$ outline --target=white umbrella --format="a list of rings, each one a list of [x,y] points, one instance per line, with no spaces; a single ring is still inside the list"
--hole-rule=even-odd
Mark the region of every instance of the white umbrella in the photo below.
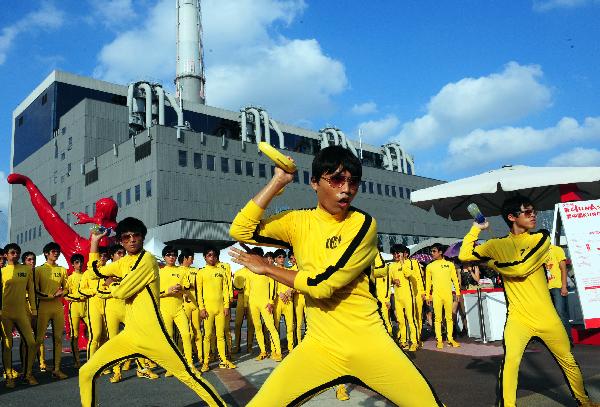
[[[428,211],[433,207],[436,213],[443,217],[455,220],[463,220],[471,218],[466,209],[469,203],[473,202],[477,204],[485,216],[500,215],[502,202],[509,196],[519,193],[531,199],[537,210],[552,209],[568,191],[578,190],[579,200],[600,199],[600,167],[546,167],[506,166],[500,169],[415,191],[411,195],[411,203]]]

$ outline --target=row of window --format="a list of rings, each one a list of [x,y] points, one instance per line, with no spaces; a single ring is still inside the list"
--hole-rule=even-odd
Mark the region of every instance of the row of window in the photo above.
[[[413,190],[399,186],[398,185],[397,190],[395,185],[383,185],[379,183],[374,183],[371,181],[361,181],[361,192],[366,193],[382,195],[394,197],[410,199],[411,193]]]
[[[38,238],[41,237],[42,231],[42,226],[40,225],[37,227],[31,228],[25,231],[18,234],[17,235],[16,242],[17,244],[21,244]]]

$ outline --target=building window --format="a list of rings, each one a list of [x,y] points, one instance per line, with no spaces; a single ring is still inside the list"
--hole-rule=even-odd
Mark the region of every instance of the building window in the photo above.
[[[377,193],[380,195],[382,195],[382,188],[381,184],[377,183]]]
[[[211,171],[214,171],[215,169],[215,156],[213,155],[208,155],[207,153],[207,169]]]
[[[67,213],[66,219],[66,223],[70,225],[71,223],[70,217],[70,213]],[[34,236],[35,234],[35,229],[34,231]],[[34,237],[35,239],[35,236]]]
[[[411,192],[412,192],[411,190],[407,188],[406,191],[406,195],[407,199],[411,199]]]
[[[147,180],[145,184],[146,190],[146,197],[151,197],[152,195],[152,185],[151,180]]]
[[[254,176],[254,164],[255,163],[248,161],[246,163],[246,175],[249,176]]]
[[[67,168],[67,176],[70,176],[70,173],[72,169],[72,167],[71,163],[68,163]]]
[[[118,207],[121,208],[122,206],[122,193],[120,192],[118,192],[116,196],[116,199]]]
[[[59,207],[60,210],[63,210],[64,208],[64,201],[61,201]]]
[[[262,178],[266,178],[266,165],[262,163],[259,163],[259,177]]]
[[[43,93],[45,94],[42,96],[41,104],[44,105],[47,103],[47,93]]]
[[[396,188],[395,186],[391,186],[391,191],[392,197],[396,197]]]
[[[85,177],[85,184],[86,186],[98,181],[98,169],[96,168],[86,174]]]
[[[63,127],[61,130],[61,135],[65,135],[66,133],[66,127]]]
[[[66,156],[65,152],[62,152],[60,155],[61,162],[63,160],[65,160]]]
[[[136,184],[134,188],[135,200],[136,202],[140,201],[141,197],[141,188],[139,184],[137,186]]]
[[[295,173],[294,171],[293,178],[293,182],[295,183],[299,183],[299,178],[298,171],[296,171]]]
[[[71,198],[71,187],[70,185],[67,189],[67,200],[70,200]]]
[[[41,237],[42,233],[42,227],[43,226],[39,225],[38,230],[38,236]]]
[[[131,193],[130,189],[126,189],[125,194],[125,204],[128,205],[131,203]]]
[[[134,158],[136,162],[141,160],[151,155],[151,141],[147,141],[135,147],[134,154]]]
[[[369,193],[372,194],[374,193],[373,182],[369,182],[368,185]]]
[[[37,228],[33,228],[32,231],[33,229],[33,239],[37,238],[36,237]],[[69,220],[70,213],[69,215],[68,213],[67,218],[68,219],[67,223],[70,223]]]
[[[362,193],[366,193],[367,188],[366,187],[366,181],[361,181],[361,191]]]
[[[87,204],[84,209],[84,213],[87,215],[89,215],[89,207]]]
[[[403,199],[404,197],[404,188],[402,187],[398,187],[399,197]]]
[[[271,176],[274,176],[275,168],[275,166],[271,165]]]
[[[221,171],[224,173],[228,173],[229,171],[229,163],[228,158],[225,157],[221,157]]]
[[[384,192],[386,196],[390,196],[389,185],[385,185],[384,188]]]
[[[57,202],[57,196],[56,194],[52,194],[50,198],[50,202],[52,206],[56,206]]]
[[[194,153],[193,157],[194,163],[194,168],[197,169],[201,169],[202,167],[202,155],[199,153]]]
[[[182,167],[187,167],[187,151],[183,150],[179,150],[178,153],[178,158],[179,166]]]
[[[304,183],[304,184],[309,185],[310,183],[310,175],[308,171],[303,171]]]
[[[234,162],[234,168],[235,174],[240,175],[242,175],[242,161],[237,159],[235,159]]]
[[[73,141],[71,136],[70,138],[69,136],[68,141],[67,150],[69,150],[69,152],[72,148]]]

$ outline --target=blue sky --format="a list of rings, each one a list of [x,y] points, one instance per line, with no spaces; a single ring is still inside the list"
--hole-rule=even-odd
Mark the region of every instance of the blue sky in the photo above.
[[[251,102],[265,107],[276,120],[317,129],[334,124],[355,138],[360,127],[365,141],[378,145],[397,140],[415,158],[417,174],[447,180],[468,176],[506,164],[552,165],[600,165],[600,0],[445,1],[281,0],[202,0],[208,104],[235,110]],[[0,209],[6,206],[5,174],[9,171],[11,111],[54,68],[123,84],[140,79],[153,79],[171,87],[175,68],[174,0],[86,0],[40,1],[4,0],[0,21],[0,133],[2,145],[0,167]]]

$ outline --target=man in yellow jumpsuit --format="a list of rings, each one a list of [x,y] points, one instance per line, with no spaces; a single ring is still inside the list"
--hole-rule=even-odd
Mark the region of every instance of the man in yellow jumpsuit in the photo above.
[[[21,259],[21,263],[28,266],[32,271],[33,276],[33,271],[36,265],[36,255],[32,252],[28,251],[23,253]],[[45,346],[43,342],[36,350],[36,354],[39,360],[39,365],[40,371],[45,372],[47,368],[45,361]],[[33,316],[30,306],[26,306],[26,311],[30,320],[31,320],[31,325],[33,329],[35,334],[36,331],[37,315]],[[25,356],[26,348],[22,340],[20,343],[20,351],[22,366],[25,366],[26,354]],[[27,292],[27,304],[30,304],[28,294]],[[33,299],[32,302],[36,302]]]
[[[189,291],[189,282],[188,277],[184,269],[176,266],[178,251],[172,246],[168,245],[163,248],[162,253],[166,266],[160,269],[160,310],[165,326],[170,337],[174,338],[174,323],[176,326],[183,343],[184,353],[186,361],[191,368],[195,369],[193,364],[192,351],[190,332],[190,324],[185,312],[183,305],[183,295],[185,290]],[[174,374],[168,370],[164,376],[170,377]]]
[[[196,278],[197,280],[198,269],[192,266],[194,259],[194,252],[187,248],[183,248],[178,257],[178,262],[183,270],[187,280],[188,290],[184,292],[184,311],[190,323],[190,334],[191,342],[196,348],[196,353],[199,361],[203,360],[202,348],[203,346],[203,336],[201,326],[201,321],[197,301]]]
[[[118,287],[110,290],[113,298],[125,299],[127,320],[124,330],[104,344],[79,371],[79,384],[82,407],[88,407],[96,405],[94,382],[104,368],[133,357],[146,357],[155,361],[195,392],[210,406],[226,406],[224,402],[212,385],[201,378],[187,363],[168,333],[160,315],[159,302],[159,267],[153,255],[143,249],[143,242],[147,232],[146,226],[140,220],[129,217],[120,221],[116,229],[116,237],[126,249],[127,255],[118,261],[107,265],[99,271],[95,263],[98,259],[98,242],[106,234],[92,235],[90,247],[90,258],[94,275],[99,279],[104,278],[108,287],[120,279]]]
[[[418,330],[415,299],[416,273],[419,272],[412,267],[410,260],[404,258],[403,250],[401,245],[397,244],[392,247],[392,251],[394,262],[390,264],[390,273],[394,286],[395,308],[396,316],[398,323],[398,337],[399,343],[402,349],[409,350],[413,352],[417,350],[420,335]],[[410,345],[406,342],[410,339]]]
[[[252,273],[245,267],[236,271],[234,275],[233,284],[234,288],[238,290],[235,323],[235,340],[232,352],[235,354],[240,352],[242,325],[245,317],[247,326],[247,353],[251,353],[254,334],[254,327],[252,323],[252,318],[250,314],[249,302],[250,282],[250,277]]]
[[[80,254],[75,254],[71,256],[70,263],[73,269],[72,273],[67,280],[68,293],[65,297],[69,303],[69,321],[71,341],[71,349],[77,369],[81,366],[79,346],[78,342],[79,334],[79,328],[82,321],[85,323],[87,319],[87,298],[79,291],[79,287],[83,274],[82,266],[85,258]]]
[[[566,264],[566,256],[564,250],[560,247],[555,245],[551,245],[548,254],[548,258],[546,263],[546,267],[548,278],[548,288],[554,305],[558,315],[564,326],[571,344],[573,344],[571,330],[571,326],[569,321],[568,298],[568,293],[567,282],[568,278]]]
[[[279,332],[281,317],[283,315],[285,319],[287,343],[288,351],[291,352],[294,346],[294,316],[293,289],[280,282],[276,282],[277,292],[275,303],[274,321],[276,330]],[[285,267],[286,252],[282,249],[277,249],[274,254],[275,265],[284,269]]]
[[[229,309],[233,301],[233,277],[231,271],[231,267],[229,263],[222,262],[217,258],[217,266],[223,269],[224,273],[227,278],[227,286],[229,298]],[[231,313],[228,313],[225,318],[225,332],[226,354],[228,358],[231,358],[231,351],[233,346],[232,337],[230,326],[231,317]],[[216,338],[214,334],[211,343],[211,347],[214,351],[216,344]],[[221,254],[219,252],[217,255]]]
[[[229,313],[229,306],[230,302],[227,272],[224,268],[217,266],[218,258],[218,249],[208,246],[202,251],[207,265],[198,273],[197,280],[198,306],[200,310],[200,316],[204,321],[204,349],[209,350],[211,339],[214,331],[216,333],[217,345],[219,356],[221,360],[219,367],[222,368],[232,369],[237,367],[232,362],[227,359],[225,345],[225,327],[226,317]],[[201,368],[202,373],[209,370],[209,351],[204,351],[204,362]]]
[[[37,315],[35,299],[33,268],[19,264],[21,249],[16,243],[9,243],[4,249],[6,264],[0,271],[0,317],[3,341],[2,358],[6,379],[5,384],[7,388],[14,388],[16,378],[12,373],[12,364],[13,326],[20,333],[21,341],[26,343],[23,370],[24,377],[28,384],[33,385],[39,384],[32,374],[32,367],[37,347],[31,324],[31,320],[25,308],[27,291],[29,293],[28,302],[33,316]]]
[[[536,212],[531,201],[527,198],[517,195],[506,200],[502,206],[502,217],[509,227],[510,233],[505,237],[491,239],[478,246],[474,246],[481,231],[489,227],[488,221],[482,224],[474,223],[471,229],[464,239],[459,254],[459,259],[464,262],[474,261],[485,262],[500,273],[503,280],[508,309],[503,341],[505,352],[499,375],[499,382],[497,392],[499,406],[515,407],[519,367],[525,348],[533,336],[537,337],[544,342],[561,368],[573,397],[582,406],[596,406],[600,404],[590,401],[585,389],[581,372],[570,350],[569,340],[562,323],[552,303],[547,287],[547,281],[544,267],[550,245],[549,233],[545,230],[530,232],[536,225]]]
[[[457,277],[455,267],[453,263],[444,259],[443,254],[443,245],[436,243],[431,246],[431,254],[434,260],[426,268],[426,284],[425,291],[429,305],[433,301],[435,331],[437,343],[437,348],[443,348],[442,327],[442,315],[445,315],[447,338],[448,344],[453,347],[460,347],[460,344],[453,339],[453,328],[452,307],[453,301],[452,286],[457,287],[456,295],[460,297],[460,287]]]
[[[38,304],[38,317],[36,333],[36,341],[38,346],[44,341],[47,325],[51,321],[53,333],[53,345],[54,367],[51,377],[61,380],[69,377],[60,370],[60,365],[62,353],[62,336],[64,328],[64,315],[62,302],[62,298],[67,292],[67,270],[56,264],[60,254],[60,246],[54,242],[44,245],[43,251],[46,261],[44,264],[35,268],[34,278],[35,288]]]
[[[265,275],[259,275],[252,272],[249,276],[250,280],[249,304],[250,308],[250,313],[260,351],[255,360],[263,360],[268,357],[263,330],[263,322],[270,336],[271,354],[271,358],[279,363],[282,359],[281,348],[279,333],[275,326],[273,317],[274,303],[276,295],[276,282]],[[267,256],[260,247],[254,247],[251,252],[262,257],[263,257],[272,264]]]
[[[317,208],[282,212],[264,220],[263,213],[275,195],[295,177],[276,167],[272,179],[237,215],[230,230],[233,239],[254,244],[263,244],[294,248],[299,271],[269,265],[262,257],[231,248],[234,261],[247,267],[255,273],[266,275],[304,293],[306,298],[307,330],[305,338],[272,373],[249,405],[263,407],[301,404],[326,387],[350,381],[360,382],[382,395],[397,405],[426,407],[442,405],[425,379],[388,334],[381,319],[373,283],[371,281],[372,265],[377,255],[377,229],[375,220],[369,214],[349,206],[358,191],[362,170],[361,163],[352,152],[340,146],[330,146],[319,151],[313,161],[311,185],[317,196],[318,204]]]

